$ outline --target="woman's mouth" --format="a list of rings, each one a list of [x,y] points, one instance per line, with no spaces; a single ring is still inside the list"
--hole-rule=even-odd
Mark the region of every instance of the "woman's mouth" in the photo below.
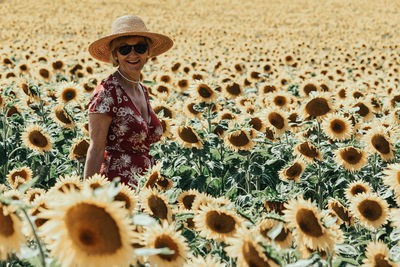
[[[127,61],[129,64],[134,65],[138,64],[140,60],[135,60],[137,61]]]

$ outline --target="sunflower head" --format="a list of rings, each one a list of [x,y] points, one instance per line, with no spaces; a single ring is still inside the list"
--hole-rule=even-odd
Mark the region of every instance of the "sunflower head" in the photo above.
[[[317,149],[314,145],[307,141],[304,142],[299,144],[295,146],[294,150],[294,154],[302,158],[308,162],[310,163],[314,163],[314,161],[318,160],[322,160],[321,152]]]
[[[62,82],[57,90],[57,97],[60,103],[68,103],[73,101],[77,103],[79,103],[80,96],[79,95],[79,85],[75,84],[76,83],[68,82],[70,83]]]
[[[332,111],[333,109],[332,105],[329,100],[329,95],[325,94],[315,94],[312,98],[305,102],[304,106],[303,107],[303,114],[305,119],[322,118]]]
[[[84,160],[85,156],[86,158],[87,151],[89,147],[89,141],[86,139],[78,139],[77,141],[76,139],[72,145],[69,157],[71,160],[77,159],[75,160]]]
[[[181,210],[191,210],[192,208],[193,203],[195,199],[199,194],[199,193],[197,190],[191,189],[188,191],[184,191],[178,196],[177,201],[179,206]]]
[[[160,220],[164,220],[170,222],[172,221],[172,212],[167,200],[163,195],[159,194],[156,190],[144,188],[145,189],[142,189],[139,195],[142,204],[144,205],[147,212],[159,218]]]
[[[345,190],[345,195],[347,199],[347,200],[351,201],[353,197],[354,197],[359,194],[372,192],[372,190],[371,186],[367,183],[361,180],[357,180],[349,184]]]
[[[304,171],[305,167],[305,163],[302,161],[298,159],[296,160],[285,168],[279,172],[279,177],[283,180],[293,180],[297,182],[301,181],[300,180],[300,177]]]
[[[358,171],[365,166],[368,162],[368,158],[366,152],[360,149],[355,148],[350,146],[351,147],[346,147],[339,149],[336,153],[335,161],[346,169],[352,172]]]
[[[86,188],[90,188],[91,190],[95,190],[98,188],[109,185],[111,182],[103,175],[98,174],[94,174],[94,175],[84,180],[83,185]]]
[[[27,126],[26,130],[23,132],[21,137],[23,142],[26,146],[27,148],[38,151],[42,153],[45,152],[49,152],[52,148],[52,144],[51,144],[49,136],[41,129],[39,125],[35,124],[34,124]]]
[[[20,185],[29,181],[32,179],[32,171],[29,167],[25,166],[19,168],[15,168],[8,174],[7,179],[8,183],[10,184],[13,189],[17,189]]]
[[[224,140],[225,145],[229,148],[236,152],[240,150],[250,150],[254,147],[254,143],[250,137],[246,130],[237,130],[229,133],[225,135]]]
[[[373,229],[377,229],[381,227],[381,226],[385,224],[388,218],[388,203],[383,199],[379,197],[373,193],[362,193],[355,196],[351,201],[350,209],[353,215],[359,220],[360,224],[368,228]]]
[[[72,118],[67,112],[65,109],[65,105],[61,103],[54,106],[52,112],[51,116],[56,123],[63,127],[71,129],[74,127],[74,122]]]
[[[190,126],[180,126],[176,127],[176,136],[180,144],[185,147],[190,148],[195,148],[200,149],[204,146],[203,145],[202,141],[195,130]]]
[[[345,140],[350,138],[353,132],[353,127],[349,119],[337,114],[329,114],[324,120],[322,124],[322,130],[326,136],[334,140],[341,141]]]
[[[384,266],[386,267],[397,266],[396,263],[392,262],[389,258],[389,248],[383,241],[379,240],[377,241],[372,241],[367,244],[365,255],[366,257],[363,261],[363,265],[368,266]]]

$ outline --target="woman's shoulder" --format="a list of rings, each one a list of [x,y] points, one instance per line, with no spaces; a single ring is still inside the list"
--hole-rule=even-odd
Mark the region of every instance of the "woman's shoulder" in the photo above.
[[[114,78],[113,74],[110,74],[107,78],[103,79],[97,86],[95,89],[93,94],[97,94],[102,91],[114,91],[117,84],[117,82]]]

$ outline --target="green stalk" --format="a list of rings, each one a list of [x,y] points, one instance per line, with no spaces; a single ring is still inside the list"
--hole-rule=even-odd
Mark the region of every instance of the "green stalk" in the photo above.
[[[35,226],[30,219],[25,209],[23,208],[21,208],[21,209],[30,225],[31,228],[36,242],[38,245],[39,250],[40,254],[40,259],[41,265],[42,267],[46,267],[45,256],[44,251],[39,238],[37,234],[37,230]]]
[[[247,158],[247,164],[248,164],[246,173],[245,177],[246,181],[246,186],[247,194],[250,194],[251,189],[251,185],[250,181],[251,177],[250,170],[251,157],[251,153],[248,153]]]

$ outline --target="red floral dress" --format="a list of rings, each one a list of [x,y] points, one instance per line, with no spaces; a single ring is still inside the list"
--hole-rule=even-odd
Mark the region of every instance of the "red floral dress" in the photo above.
[[[140,84],[145,96],[149,113],[150,122],[145,121],[115,77],[112,73],[107,79],[103,80],[101,84],[97,86],[90,100],[88,114],[99,113],[106,114],[112,117],[112,121],[107,136],[104,158],[104,160],[101,166],[100,173],[108,177],[109,181],[119,176],[123,183],[133,186],[137,186],[136,174],[141,175],[155,164],[155,160],[149,153],[151,144],[160,140],[163,130],[160,122],[150,105],[147,89],[144,85]]]

